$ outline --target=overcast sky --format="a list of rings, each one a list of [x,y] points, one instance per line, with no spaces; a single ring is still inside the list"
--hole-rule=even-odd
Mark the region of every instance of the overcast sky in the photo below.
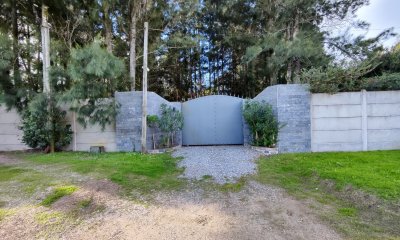
[[[370,4],[361,8],[356,13],[359,19],[367,22],[371,24],[368,32],[363,31],[362,33],[366,33],[366,37],[373,37],[388,28],[394,27],[394,32],[400,34],[400,0],[370,0]],[[390,47],[400,40],[399,35],[386,41],[384,44],[386,47]],[[355,33],[359,33],[358,31],[354,31]]]

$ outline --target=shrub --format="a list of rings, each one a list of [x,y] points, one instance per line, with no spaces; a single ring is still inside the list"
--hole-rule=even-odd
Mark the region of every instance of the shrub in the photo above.
[[[325,68],[313,68],[302,72],[301,77],[302,82],[310,84],[310,91],[314,93],[328,93],[347,92],[351,92],[358,91],[362,90],[365,84],[364,76],[375,68],[371,63],[365,63],[359,66],[350,67],[346,69],[339,67],[333,66],[329,66]]]
[[[70,143],[72,139],[72,132],[70,126],[66,124],[65,119],[66,112],[61,110],[56,104],[55,101],[51,101],[51,105],[49,107],[49,97],[45,94],[39,94],[28,104],[28,108],[22,113],[22,123],[21,130],[23,131],[22,142],[26,143],[29,147],[43,150],[51,147],[52,143],[55,149],[59,150]]]
[[[171,147],[174,143],[174,137],[177,131],[182,130],[183,126],[183,116],[181,112],[176,110],[175,108],[167,106],[166,104],[162,104],[161,107],[161,116],[159,120],[159,127],[162,132],[166,134],[166,142],[167,147]]]
[[[363,88],[369,91],[381,91],[396,90],[400,90],[400,73],[392,73],[390,74],[384,74],[381,76],[374,77],[365,79]]]
[[[152,135],[153,149],[156,149],[155,132],[155,129],[158,127],[159,123],[159,119],[157,115],[148,115],[147,118],[147,124],[150,129],[152,129]]]
[[[277,144],[277,139],[280,126],[273,112],[271,105],[265,102],[247,101],[244,108],[243,114],[244,118],[248,125],[250,130],[252,139],[251,144],[257,146],[273,147]]]

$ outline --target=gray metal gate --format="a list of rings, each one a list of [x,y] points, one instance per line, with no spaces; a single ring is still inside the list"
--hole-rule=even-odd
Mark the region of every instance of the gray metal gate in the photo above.
[[[243,99],[235,97],[220,95],[212,95],[188,101],[182,104],[182,112],[184,117],[183,136],[183,145],[227,145],[244,144],[243,134],[242,107]]]

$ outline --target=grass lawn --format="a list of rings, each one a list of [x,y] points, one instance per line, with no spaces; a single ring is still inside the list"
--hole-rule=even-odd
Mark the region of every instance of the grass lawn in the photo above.
[[[95,154],[79,152],[63,152],[52,154],[33,154],[29,153],[18,155],[22,158],[40,164],[52,164],[65,165],[71,168],[71,170],[84,174],[92,174],[99,177],[107,178],[120,185],[127,190],[134,190],[140,193],[149,193],[158,190],[171,190],[180,187],[184,182],[176,177],[181,174],[183,170],[177,168],[177,163],[178,159],[172,158],[169,154],[149,155],[145,155],[138,153],[111,153]]]
[[[347,185],[351,185],[355,187],[378,196],[384,199],[393,200],[400,199],[400,151],[376,151],[372,152],[328,153],[283,154],[259,160],[259,180],[264,181],[272,181],[290,190],[295,190],[302,184],[316,178],[333,180],[336,184],[337,188],[341,189]]]
[[[266,158],[261,158],[258,163],[259,172],[255,178],[262,183],[278,185],[286,189],[296,197],[308,197],[313,198],[327,207],[321,207],[320,214],[348,237],[358,239],[373,239],[378,238],[397,239],[396,236],[400,236],[400,151],[373,151],[371,152],[349,152],[282,154]]]

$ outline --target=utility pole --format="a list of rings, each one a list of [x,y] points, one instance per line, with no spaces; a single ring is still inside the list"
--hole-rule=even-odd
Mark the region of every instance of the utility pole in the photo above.
[[[148,69],[147,65],[148,59],[148,22],[144,22],[144,38],[143,59],[143,79],[142,88],[143,86],[142,95],[142,126],[141,143],[142,153],[146,153],[147,151],[147,75]]]
[[[42,42],[42,47],[43,69],[43,93],[47,94],[49,99],[48,98],[48,103],[49,121],[51,122],[51,126],[50,147],[50,152],[53,153],[55,152],[54,126],[53,121],[53,97],[51,91],[52,91],[49,80],[50,56],[50,25],[48,22],[48,7],[42,3],[42,24],[41,28]]]
[[[49,30],[50,26],[47,20],[48,16],[48,7],[44,5],[42,5],[42,24],[41,28],[42,42],[42,48],[43,68],[43,92],[46,93],[50,93],[49,75],[50,61],[50,56],[49,52],[50,46],[50,41]]]

